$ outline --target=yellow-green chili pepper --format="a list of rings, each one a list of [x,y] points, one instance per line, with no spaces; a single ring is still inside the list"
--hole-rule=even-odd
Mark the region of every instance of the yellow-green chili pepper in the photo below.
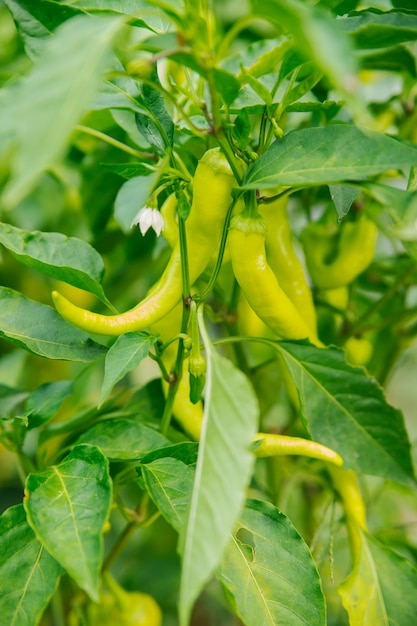
[[[246,216],[242,213],[233,217],[230,228],[229,237],[229,246],[234,274],[250,305],[258,316],[275,334],[284,339],[299,339],[308,338],[313,343],[319,345],[316,333],[309,326],[293,303],[283,290],[279,283],[266,258],[265,243],[265,226],[262,218],[254,218]]]
[[[231,191],[236,182],[228,162],[217,147],[206,152],[196,168],[193,186],[193,199],[190,214],[186,222],[189,276],[191,285],[201,275],[211,258],[213,251],[219,244],[226,215],[232,200]],[[77,307],[57,292],[52,293],[57,311],[68,321],[88,332],[106,335],[120,335],[127,332],[143,330],[163,317],[179,302],[182,296],[182,277],[180,245],[176,243],[169,262],[163,274],[144,299],[132,309],[124,313],[108,316],[99,314]]]
[[[377,228],[374,222],[362,215],[355,221],[342,223],[341,227],[334,224],[309,223],[302,233],[301,238],[304,249],[307,266],[311,279],[316,287],[324,290],[338,288],[350,283],[369,266],[373,259],[377,234]]]
[[[295,251],[292,239],[292,233],[288,215],[288,198],[284,197],[270,203],[266,203],[259,206],[259,211],[266,224],[265,245],[267,259],[282,289],[293,303],[310,328],[315,332],[317,324],[316,313],[311,290],[307,280],[303,266]]]

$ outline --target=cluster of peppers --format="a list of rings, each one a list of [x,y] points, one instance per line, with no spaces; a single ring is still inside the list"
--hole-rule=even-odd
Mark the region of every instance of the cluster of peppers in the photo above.
[[[245,331],[251,335],[297,340],[307,339],[318,347],[323,347],[317,333],[316,312],[312,292],[302,264],[293,247],[291,230],[288,218],[286,198],[264,198],[259,207],[255,193],[247,193],[247,203],[233,200],[232,191],[237,185],[231,167],[218,147],[207,151],[197,165],[193,185],[193,197],[189,216],[185,222],[189,283],[193,286],[212,261],[220,246],[225,227],[230,217],[230,209],[234,207],[228,230],[227,246],[235,278],[241,289],[241,310],[247,310]],[[175,223],[176,197],[173,193],[162,208],[165,224],[164,234],[172,249],[171,257],[161,277],[139,304],[125,313],[107,316],[77,307],[57,292],[52,293],[56,308],[65,319],[87,332],[116,336],[129,332],[148,329],[158,334],[166,348],[161,356],[165,372],[171,372],[177,362],[177,344],[171,340],[180,333],[184,299],[181,248]],[[346,296],[347,287],[372,261],[377,232],[375,224],[363,215],[356,220],[341,225],[312,223],[307,226],[301,236],[308,272],[315,288],[329,301]],[[174,416],[188,435],[196,440],[200,438],[203,415],[200,384],[204,379],[204,359],[201,354],[196,318],[192,309],[189,349],[183,362],[182,375],[175,381],[177,386],[172,408]],[[258,432],[254,455],[260,457],[287,454],[302,454],[327,461],[335,466],[341,466],[344,462],[337,453],[315,442],[293,437]],[[342,493],[344,480],[349,491],[354,479],[344,472],[344,479],[337,478],[336,487]],[[195,301],[191,293],[186,305],[195,309]],[[364,529],[363,511],[355,522]],[[167,376],[165,390],[173,382]]]

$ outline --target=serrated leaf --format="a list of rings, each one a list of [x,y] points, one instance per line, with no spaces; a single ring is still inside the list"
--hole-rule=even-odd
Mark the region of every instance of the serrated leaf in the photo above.
[[[374,538],[361,532],[362,538],[360,557],[349,577],[340,585],[338,592],[349,617],[349,626],[389,626],[393,624],[397,626],[408,626],[413,623],[417,614],[417,596],[415,592],[417,585],[417,569],[406,559]]]
[[[147,201],[151,193],[158,176],[157,172],[152,174],[144,176],[136,176],[126,181],[120,188],[115,199],[114,212],[115,218],[125,233],[131,232],[132,222],[141,208],[145,207]]]
[[[37,626],[57,586],[63,571],[61,567],[36,538],[33,531],[27,522],[26,516],[23,506],[19,504],[6,510],[0,517],[0,619],[2,624],[9,626]]]
[[[44,383],[34,390],[29,396],[25,404],[25,416],[28,420],[28,428],[32,429],[44,424],[53,418],[65,399],[71,395],[73,390],[73,382],[66,380],[46,383]]]
[[[77,440],[77,444],[88,444],[97,446],[107,458],[114,461],[127,460],[139,460],[153,450],[169,446],[170,442],[165,437],[155,430],[140,422],[130,419],[114,418],[102,421],[85,431]]]
[[[105,354],[106,350],[103,346],[95,343],[83,332],[64,321],[52,307],[38,303],[9,288],[0,287],[0,337],[30,352],[49,359],[68,360],[87,362],[93,361]]]
[[[5,122],[12,130],[15,146],[11,167],[12,173],[4,191],[3,202],[8,208],[12,208],[31,191],[41,173],[62,157],[74,127],[83,114],[98,88],[102,75],[107,63],[111,42],[122,24],[121,20],[82,15],[74,17],[57,28],[53,37],[46,41],[41,55],[28,75],[12,88],[14,95],[14,108],[10,110],[7,96],[0,110],[0,117],[6,116]]]
[[[185,522],[194,480],[194,472],[188,465],[175,458],[167,457],[158,459],[141,466],[143,480],[146,488],[150,496],[155,504],[169,524],[179,533]]]
[[[38,474],[30,474],[27,479],[25,490],[26,497],[24,502],[29,522],[38,538],[48,551],[87,593],[93,601],[99,602],[99,579],[103,553],[103,527],[110,510],[112,492],[107,459],[97,447],[86,445],[77,445],[60,464]]]
[[[280,140],[275,141],[263,155],[248,168],[242,187],[248,189],[264,189],[282,185],[290,185],[305,186],[315,184],[326,184],[352,180],[360,180],[393,169],[397,170],[408,167],[417,163],[417,147],[404,143],[374,131],[362,130],[350,124],[335,124],[320,128],[311,128],[294,131],[286,135]]]
[[[48,0],[38,0],[34,3],[33,0],[5,0],[6,5],[12,14],[18,31],[24,43],[26,53],[32,58],[37,56],[42,48],[44,40],[49,38],[55,29],[62,23],[80,13],[73,8],[68,6],[64,6]]]
[[[329,447],[339,453],[345,461],[345,467],[361,473],[379,476],[407,484],[414,484],[414,477],[410,451],[410,445],[401,412],[386,403],[382,389],[375,380],[368,376],[363,368],[353,368],[345,362],[343,351],[333,347],[322,349],[311,345],[293,342],[280,342],[275,345],[282,356],[297,387],[302,407],[302,416],[313,439]]]
[[[250,499],[240,517],[231,541],[226,550],[216,576],[233,599],[235,610],[246,626],[307,626],[324,626],[326,622],[326,608],[320,579],[317,569],[307,545],[286,516],[270,503]]]
[[[144,332],[134,332],[119,336],[115,342],[108,351],[106,356],[105,363],[104,379],[99,400],[99,407],[113,388],[127,373],[136,368],[143,359],[148,356],[150,350],[157,340],[157,337]]]
[[[194,483],[187,522],[182,528],[180,536],[180,550],[183,554],[183,562],[180,589],[179,614],[181,626],[186,626],[194,602],[219,562],[244,501],[245,491],[252,471],[253,461],[250,447],[257,428],[258,408],[255,395],[246,377],[228,360],[214,352],[207,338],[203,335],[206,350],[207,370],[203,427]]]
[[[103,260],[97,251],[86,242],[74,237],[68,237],[60,233],[56,233],[24,230],[5,223],[0,222],[0,243],[20,262],[56,279],[73,285],[94,294],[103,302],[108,303],[101,284],[104,272]]]

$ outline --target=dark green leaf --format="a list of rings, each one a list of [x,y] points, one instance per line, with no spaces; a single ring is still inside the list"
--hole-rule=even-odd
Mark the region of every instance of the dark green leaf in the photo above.
[[[136,368],[143,359],[148,356],[151,347],[155,344],[157,337],[144,332],[139,333],[128,333],[118,337],[107,353],[105,361],[105,366],[104,379],[99,401],[99,407],[106,397],[117,383],[128,373],[132,370]]]
[[[111,501],[111,484],[108,469],[108,462],[97,447],[86,445],[77,445],[59,465],[53,466],[42,473],[29,475],[26,482],[26,493],[25,506],[29,522],[41,542],[49,552],[74,579],[80,587],[86,591],[93,601],[99,602],[99,579],[103,553],[103,526],[109,514]]]
[[[194,471],[187,465],[175,458],[169,457],[154,460],[142,466],[142,474],[145,486],[154,503],[171,526],[179,533],[184,525],[189,504],[194,480]]]
[[[282,626],[323,626],[327,623],[324,598],[319,575],[311,554],[307,546],[287,517],[270,503],[254,500],[249,500],[239,520],[232,539],[225,552],[217,574],[218,578],[232,598],[237,613],[247,626]]]
[[[103,302],[107,302],[101,283],[104,272],[103,260],[96,250],[87,243],[75,237],[67,237],[60,233],[55,233],[25,230],[0,222],[0,243],[10,251],[20,262],[41,272],[94,294]]]
[[[97,446],[107,458],[113,461],[128,460],[139,460],[153,450],[169,446],[170,442],[158,432],[140,422],[129,419],[115,418],[102,421],[87,430],[78,438],[77,443],[83,443]]]
[[[194,442],[182,442],[154,450],[142,458],[142,463],[146,464],[158,459],[170,457],[178,460],[187,465],[194,465],[197,463],[198,455],[198,443]]]
[[[11,417],[16,411],[18,406],[22,404],[26,399],[29,393],[19,389],[12,388],[6,385],[0,384],[0,417]]]
[[[103,346],[96,344],[83,332],[64,321],[53,308],[36,302],[9,288],[0,287],[0,336],[10,342],[37,355],[51,359],[68,360],[87,362],[95,360],[105,354],[106,350]]]
[[[55,382],[45,383],[41,385],[31,393],[26,402],[25,407],[25,415],[28,420],[28,429],[35,428],[47,422],[54,417],[64,400],[72,394],[73,388],[73,382],[64,380]]]
[[[26,515],[22,505],[17,505],[6,510],[0,518],[0,622],[6,626],[35,626],[40,622],[41,617],[58,585],[59,579],[63,572],[62,568],[40,543],[26,520]]]
[[[194,602],[217,565],[226,546],[244,500],[245,492],[251,473],[253,461],[250,446],[257,428],[258,412],[257,400],[247,378],[229,361],[215,352],[207,338],[203,336],[207,360],[207,372],[204,414],[204,424],[201,438],[195,478],[187,521],[180,534],[180,550],[183,554],[179,609],[181,626],[186,626]]]
[[[157,151],[161,156],[165,155],[166,150],[173,146],[174,132],[174,125],[172,120],[166,109],[163,97],[159,90],[146,83],[142,86],[142,93],[147,110],[146,114],[136,113],[136,121],[139,131],[143,136]],[[159,81],[157,72],[155,69],[153,75],[153,80],[159,85]]]
[[[284,360],[297,387],[302,407],[302,414],[313,439],[331,448],[340,454],[344,460],[346,467],[361,473],[379,476],[407,484],[414,484],[414,478],[410,452],[410,445],[401,412],[387,404],[381,389],[376,381],[368,376],[363,368],[352,368],[345,362],[342,350],[334,348],[322,349],[307,344],[288,342],[276,343],[278,349]]]
[[[282,185],[306,185],[330,183],[352,180],[360,180],[393,169],[405,168],[417,163],[417,148],[413,146],[373,131],[363,130],[349,124],[335,124],[320,128],[311,128],[294,131],[284,136],[282,140],[275,141],[265,153],[248,169],[242,187],[249,189],[264,189]]]
[[[12,14],[19,33],[25,45],[25,50],[29,56],[36,56],[42,49],[44,40],[49,38],[55,29],[61,24],[72,17],[79,14],[79,11],[69,6],[64,6],[48,0],[38,0],[34,3],[33,0],[4,0]]]

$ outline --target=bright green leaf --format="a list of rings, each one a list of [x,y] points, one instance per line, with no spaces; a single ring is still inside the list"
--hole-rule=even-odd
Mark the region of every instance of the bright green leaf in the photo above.
[[[327,623],[324,598],[319,575],[317,569],[307,545],[286,516],[270,503],[249,499],[240,517],[231,541],[226,550],[217,573],[218,578],[232,598],[236,611],[246,626],[282,626],[323,626]]]
[[[109,513],[111,501],[111,485],[107,460],[97,447],[86,445],[77,445],[61,463],[38,474],[30,474],[27,479],[25,491],[26,495],[25,504],[28,520],[36,535],[48,551],[87,593],[95,602],[99,600],[99,579],[103,553],[103,527]]]
[[[94,360],[106,353],[105,348],[95,343],[83,332],[64,321],[53,308],[36,302],[9,288],[0,287],[0,337],[20,347],[33,353],[50,359],[69,360],[87,362]]]
[[[183,563],[181,579],[179,609],[181,626],[186,626],[194,602],[216,567],[227,544],[245,497],[245,490],[251,474],[253,462],[250,446],[257,429],[258,409],[256,398],[247,378],[228,360],[216,353],[210,345],[207,337],[203,335],[207,359],[207,373],[205,395],[204,420],[195,479],[187,521],[180,534],[180,550],[183,554]]]
[[[142,423],[130,419],[114,418],[101,421],[87,430],[78,438],[77,443],[82,443],[94,445],[98,447],[109,460],[139,460],[151,451],[168,446],[170,442],[158,432]]]
[[[63,571],[60,566],[38,541],[33,531],[27,522],[26,515],[22,505],[17,505],[6,510],[0,518],[0,622],[6,626],[37,626],[57,586]]]
[[[108,302],[101,284],[104,272],[103,260],[96,250],[84,241],[74,237],[67,237],[60,233],[56,233],[24,230],[5,223],[0,222],[0,243],[6,248],[22,263],[54,278],[95,294],[102,302]]]
[[[375,380],[367,375],[363,368],[352,368],[345,362],[342,350],[335,348],[322,349],[311,345],[293,342],[278,342],[276,346],[283,358],[297,387],[302,407],[302,414],[313,439],[329,447],[339,453],[344,460],[346,467],[361,473],[379,476],[407,484],[415,483],[410,453],[410,445],[401,412],[387,404],[381,388]]]
[[[392,626],[410,626],[414,621],[417,614],[417,569],[405,558],[381,543],[375,538],[362,534],[362,540],[360,556],[351,574],[340,586],[338,591],[349,617],[350,626]]]
[[[79,121],[99,86],[102,74],[108,62],[111,42],[122,24],[120,20],[81,15],[68,20],[55,31],[55,35],[46,42],[41,55],[29,74],[21,80],[17,87],[12,86],[15,101],[13,109],[9,111],[7,97],[5,102],[6,110],[0,107],[0,118],[4,115],[9,116],[6,120],[13,132],[16,145],[12,165],[12,174],[4,193],[3,201],[9,208],[15,206],[34,186],[41,173],[60,159],[64,153],[75,124]]]
[[[360,180],[393,169],[399,170],[417,163],[417,147],[373,131],[363,130],[348,124],[335,124],[320,128],[311,128],[294,131],[284,136],[282,140],[275,141],[265,153],[249,167],[242,186],[247,189],[265,189],[281,185],[293,185],[302,186],[333,183],[352,180]]]

